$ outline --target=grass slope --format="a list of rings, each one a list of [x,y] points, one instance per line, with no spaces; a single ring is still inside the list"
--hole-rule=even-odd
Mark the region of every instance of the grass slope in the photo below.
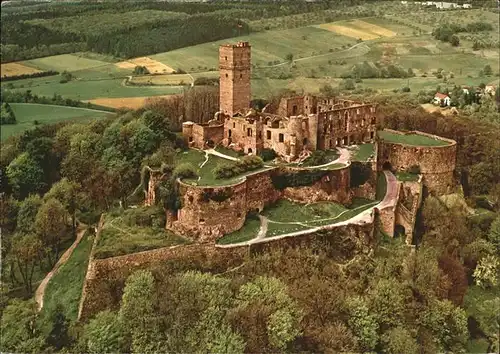
[[[260,227],[260,221],[258,217],[249,215],[246,219],[244,224],[242,228],[234,232],[228,234],[217,240],[217,244],[230,244],[248,241],[256,237],[259,231]]]
[[[378,136],[388,142],[395,143],[399,143],[414,146],[444,146],[449,145],[449,142],[437,139],[432,138],[427,136],[416,134],[399,134],[387,131],[378,131]]]
[[[18,134],[28,129],[31,129],[35,127],[34,122],[36,120],[41,124],[50,124],[67,120],[84,121],[96,118],[102,118],[113,113],[82,108],[26,103],[10,103],[16,117],[18,123],[11,125],[1,125],[1,141],[12,135]]]
[[[43,315],[51,314],[56,309],[57,305],[61,305],[64,315],[72,322],[76,321],[78,314],[78,308],[88,263],[88,259],[92,245],[93,239],[87,234],[82,239],[66,263],[59,270],[49,282],[46,289],[44,299]]]

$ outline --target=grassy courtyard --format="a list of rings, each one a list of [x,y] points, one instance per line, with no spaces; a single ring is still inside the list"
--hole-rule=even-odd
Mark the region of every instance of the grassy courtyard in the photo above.
[[[375,149],[374,144],[370,143],[365,143],[367,144],[360,144],[349,148],[349,150],[351,154],[351,161],[365,162],[375,153]]]
[[[131,223],[123,215],[115,217],[109,216],[106,221],[95,249],[95,257],[99,259],[112,257],[160,248],[186,243],[185,239],[171,232],[166,230],[161,226],[143,225]],[[128,209],[125,213],[130,212]]]
[[[397,143],[414,146],[445,146],[451,144],[448,142],[443,140],[437,139],[432,138],[428,136],[416,134],[400,134],[388,131],[383,130],[378,132],[378,136],[388,142],[393,143]]]

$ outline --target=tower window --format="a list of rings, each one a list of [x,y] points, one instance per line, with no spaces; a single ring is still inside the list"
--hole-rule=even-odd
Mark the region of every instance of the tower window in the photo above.
[[[252,136],[252,130],[253,129],[249,128],[247,130],[247,136],[250,137]]]
[[[236,123],[233,122],[233,128],[236,128]]]
[[[227,61],[227,56],[225,56],[225,60]]]
[[[279,136],[279,142],[284,142],[284,134],[280,133]]]
[[[228,74],[226,72],[225,77],[228,78]]]
[[[270,140],[271,138],[271,131],[267,130],[266,135],[267,133],[267,139]]]
[[[242,79],[242,74],[240,72],[240,79]]]

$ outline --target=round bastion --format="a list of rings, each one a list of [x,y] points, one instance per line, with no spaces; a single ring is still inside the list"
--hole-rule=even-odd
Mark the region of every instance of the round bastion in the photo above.
[[[394,172],[408,172],[411,167],[418,166],[423,177],[423,182],[430,193],[441,195],[454,192],[455,184],[454,174],[456,161],[456,141],[418,131],[414,131],[404,132],[386,129],[378,132],[377,145],[378,152],[377,157],[377,170],[391,169]]]

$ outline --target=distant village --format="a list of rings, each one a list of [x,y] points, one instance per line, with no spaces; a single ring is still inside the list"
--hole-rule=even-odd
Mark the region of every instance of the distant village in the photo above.
[[[468,4],[468,3],[462,5],[457,3],[447,2],[423,1],[425,2],[415,1],[401,1],[401,4],[405,5],[412,4],[423,6],[431,7],[433,6],[437,8],[438,9],[472,9],[472,4]]]

